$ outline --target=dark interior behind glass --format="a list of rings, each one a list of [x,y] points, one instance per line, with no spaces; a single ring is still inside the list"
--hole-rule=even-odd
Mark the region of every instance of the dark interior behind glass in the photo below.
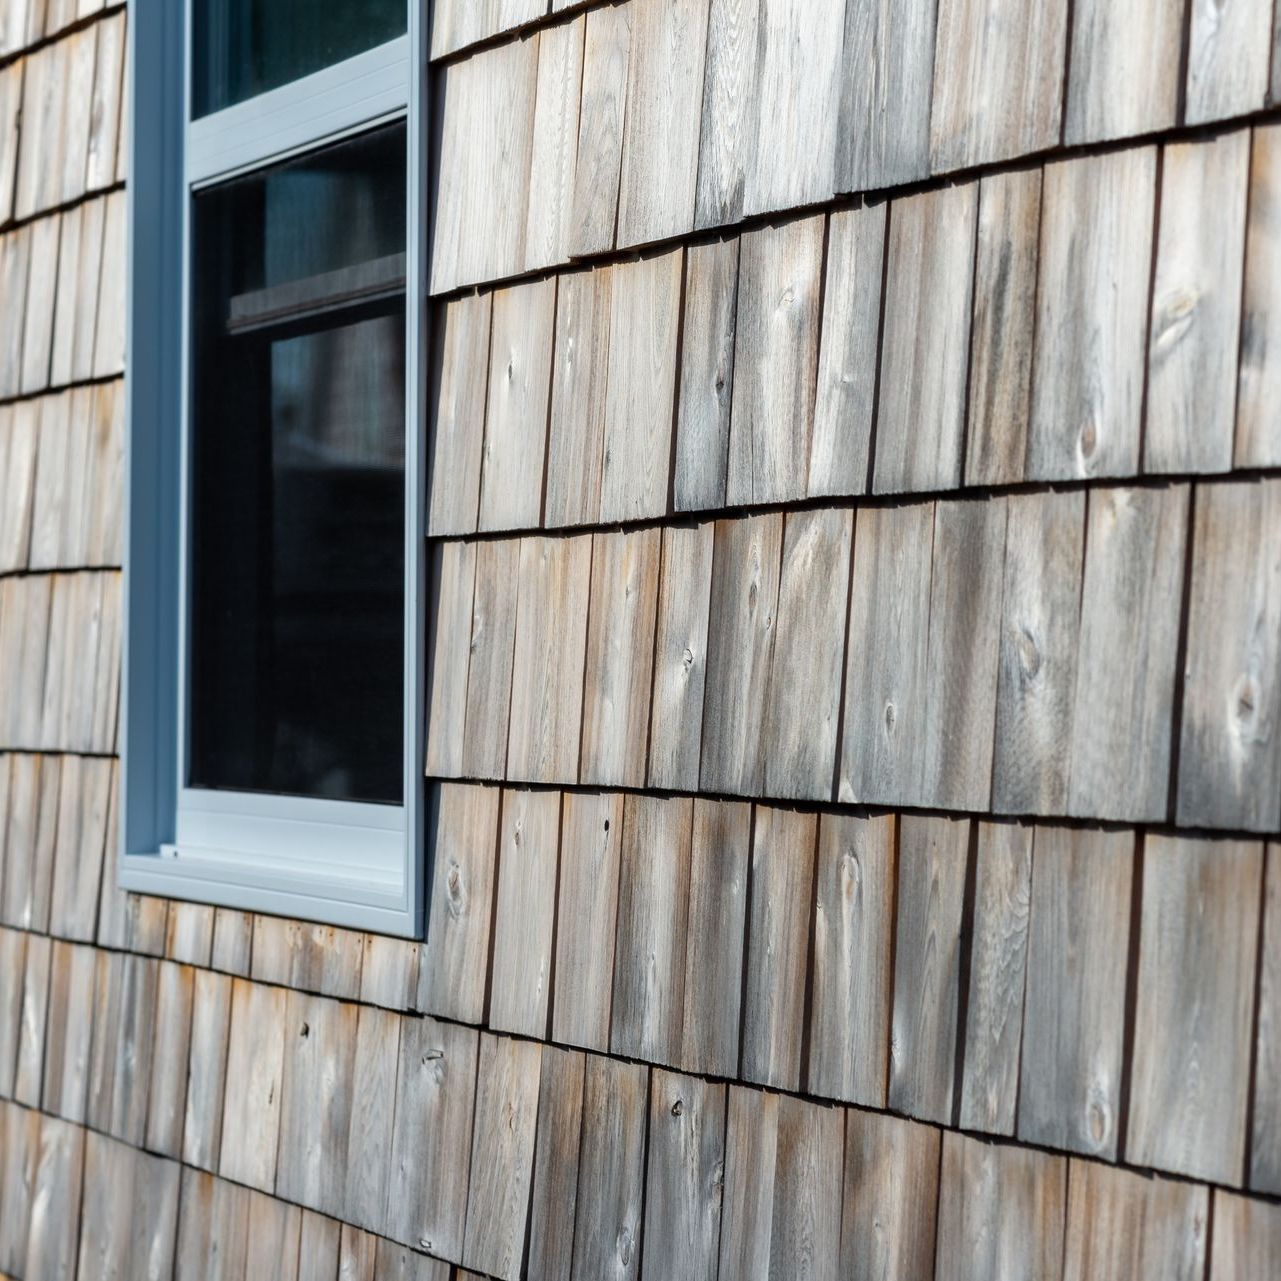
[[[190,475],[190,786],[398,803],[402,797],[403,730],[406,142],[403,125],[371,133],[197,194],[193,206],[193,348]]]
[[[194,0],[192,118],[199,118],[362,53],[407,32],[407,0]]]

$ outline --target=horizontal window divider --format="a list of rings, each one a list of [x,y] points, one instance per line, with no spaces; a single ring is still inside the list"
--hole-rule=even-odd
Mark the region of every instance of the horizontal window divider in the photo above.
[[[246,333],[277,325],[303,321],[369,303],[399,298],[404,294],[406,279],[406,256],[403,252],[233,296],[230,300],[227,328],[230,334]]]

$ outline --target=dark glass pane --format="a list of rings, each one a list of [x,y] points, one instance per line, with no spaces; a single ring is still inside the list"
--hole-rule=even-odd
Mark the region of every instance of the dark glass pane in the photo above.
[[[398,803],[402,796],[404,567],[405,131],[398,125],[195,195],[193,215],[193,352],[190,517],[190,786]]]
[[[404,34],[407,29],[407,0],[194,0],[193,61],[193,117],[199,118],[342,61]]]

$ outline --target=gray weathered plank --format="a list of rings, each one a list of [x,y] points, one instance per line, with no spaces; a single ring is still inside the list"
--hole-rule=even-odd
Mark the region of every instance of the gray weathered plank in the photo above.
[[[798,499],[806,495],[817,370],[825,220],[820,216],[748,230],[741,239],[734,365],[734,383],[728,451],[726,500],[730,506]]]
[[[533,528],[540,524],[557,282],[551,277],[496,292],[493,302],[489,372],[480,483],[479,527],[482,531]]]
[[[547,0],[440,0],[430,9],[430,56],[432,60],[444,58],[488,38],[536,20],[548,11]]]
[[[1281,824],[1281,707],[1275,674],[1281,661],[1281,481],[1265,480],[1256,483],[1201,486],[1197,493],[1184,671],[1177,807],[1178,822],[1191,826],[1273,831]]]
[[[541,29],[538,39],[538,61],[524,254],[524,269],[533,270],[560,264],[568,258],[572,224],[584,48],[584,19],[581,15],[572,21]]]
[[[781,1096],[730,1084],[728,1092],[719,1266],[719,1276],[747,1281],[765,1281],[768,1277],[774,1187],[778,1149],[778,1115]]]
[[[1184,9],[1165,0],[1079,0],[1073,7],[1064,138],[1069,145],[1102,141],[1160,130],[1175,125],[1179,102],[1179,75]]]
[[[1026,470],[1027,479],[1046,480],[1134,474],[1138,464],[1155,195],[1156,149],[1148,146],[1048,164],[1044,176],[1031,413]],[[1115,42],[1130,48],[1136,36],[1128,35]]]
[[[1051,815],[1064,813],[1067,804],[1072,716],[1075,695],[1082,566],[1085,544],[1085,492],[1024,494],[1010,496],[1003,589],[993,764],[992,807],[997,813]]]
[[[927,177],[930,167],[930,108],[936,25],[937,0],[850,0],[846,7],[836,168],[837,193],[866,191],[900,185]]]
[[[892,815],[867,818],[842,815],[823,815],[819,821],[817,857],[811,1005],[809,1021],[807,1091],[817,1095],[874,1107],[885,1106],[889,1045],[897,819]]]
[[[697,790],[702,736],[715,525],[711,522],[696,525],[669,525],[663,529],[654,657],[653,692],[649,737],[648,784],[653,787]]]
[[[1031,891],[1033,828],[1014,824],[980,823],[977,836],[974,914],[970,962],[964,1062],[959,1118],[962,1128],[1004,1135],[1014,1134],[1025,985]]]
[[[405,1244],[410,1244],[448,1258],[463,1257],[477,1080],[478,1034],[473,1028],[404,1016],[400,1022],[399,1059],[388,1178],[384,1235]],[[492,1108],[486,1123],[495,1123],[496,1115]]]
[[[701,229],[737,222],[743,216],[748,167],[754,156],[758,115],[758,64],[760,0],[712,0],[709,7],[706,64],[702,100],[695,225]]]
[[[571,1274],[586,1055],[549,1046],[543,1048],[530,1215],[530,1240],[526,1275],[530,1281],[569,1281]]]
[[[390,1170],[390,1155],[394,1138],[394,1114],[401,1017],[394,1012],[365,1005],[359,1009],[351,1083],[350,1118],[346,1147],[346,1160],[340,1174],[344,1182],[341,1218],[372,1230],[381,1230],[385,1221],[386,1192]]]
[[[1244,1167],[1260,895],[1262,887],[1263,845],[1150,835],[1146,838],[1129,1120],[1126,1145],[1127,1161],[1221,1183],[1237,1183]]]
[[[811,496],[839,496],[864,493],[867,487],[873,427],[888,203],[834,212],[829,219],[826,273],[812,440],[810,447],[807,493]]]
[[[13,1095],[15,1101],[31,1108],[40,1108],[48,1014],[52,943],[46,936],[32,934],[28,937],[22,983],[22,994]],[[102,1040],[109,1045],[114,1038],[114,1021],[104,1028]]]
[[[961,483],[967,371],[975,262],[975,236],[979,187],[973,182],[895,201],[889,212],[886,287],[873,489],[877,493],[945,489]]]
[[[187,1165],[211,1171],[217,1168],[222,1139],[223,1107],[231,1004],[232,980],[224,975],[207,971],[196,971],[193,983],[189,1070],[186,1092],[182,1158]]]
[[[337,1281],[341,1228],[338,1222],[304,1208],[301,1218],[299,1254],[299,1277],[317,1277],[322,1281]]]
[[[502,779],[506,769],[518,596],[519,572],[522,544],[519,540],[488,540],[478,543],[476,554],[476,575],[470,632],[470,658],[467,671],[467,705],[463,738],[463,769],[466,776],[487,779]]]
[[[81,1220],[80,1212],[84,1171],[85,1130],[76,1125],[46,1116],[40,1126],[39,1154],[32,1191],[30,1226],[24,1267],[16,1269],[20,1276],[46,1278],[50,1281],[73,1281],[76,1271]]]
[[[20,134],[21,107],[26,59],[16,59],[0,71],[0,223],[6,224],[11,220]]]
[[[123,69],[125,60],[126,28],[124,14],[118,14],[95,25],[98,38],[92,97],[88,112],[87,162],[83,176],[85,189],[94,190],[109,186],[116,178],[117,159],[124,103]]]
[[[362,1002],[400,1011],[407,1010],[413,1006],[420,968],[419,943],[414,941],[371,933],[364,936],[360,979],[359,998]]]
[[[433,586],[437,595],[432,612],[432,652],[430,662],[430,702],[428,712],[425,766],[427,774],[443,778],[461,775],[464,769],[464,744],[470,650],[467,640],[472,631],[477,561],[477,543],[444,541],[431,548]]]
[[[893,1002],[887,1099],[891,1108],[924,1119],[947,1123],[951,1121],[961,976],[960,967],[961,934],[970,833],[970,821],[918,816],[902,816],[899,831],[897,911]]]
[[[342,1223],[340,1232],[338,1274],[339,1281],[374,1281],[377,1262],[378,1237]]]
[[[178,1235],[175,1259],[175,1281],[245,1281],[247,1232],[250,1191],[242,1186],[186,1168],[182,1175]]]
[[[483,1022],[490,945],[500,793],[497,788],[444,783],[438,790],[431,847],[432,885],[427,938],[421,951],[416,1007],[426,1012],[473,1024]]]
[[[1034,168],[984,176],[979,185],[974,301],[971,339],[965,482],[979,485],[1015,483],[1023,479],[1028,436],[1042,192],[1042,170]]]
[[[26,952],[28,935],[23,931],[0,928],[0,1100],[13,1097],[21,1025]],[[0,778],[7,764],[0,762]],[[0,800],[4,789],[0,786]]]
[[[761,745],[764,716],[764,697],[774,644],[784,520],[781,512],[717,522],[713,557],[699,780],[703,790],[751,795],[759,792],[762,772]]]
[[[184,964],[208,968],[210,963],[215,909],[211,905],[175,902],[171,903],[167,922],[165,954],[168,959]],[[66,776],[66,762],[64,762],[64,783]]]
[[[1166,813],[1179,628],[1190,491],[1185,486],[1164,489],[1092,490],[1088,500],[1086,552],[1072,736],[1069,812],[1074,815],[1138,821],[1162,818]]]
[[[18,1275],[24,1270],[42,1120],[39,1113],[0,1100],[0,1135],[5,1140],[0,1149],[0,1226],[0,1266],[7,1274]]]
[[[1255,1050],[1256,1060],[1253,1100],[1253,1122],[1250,1139],[1251,1159],[1245,1181],[1252,1190],[1281,1194],[1281,1017],[1277,1014],[1281,1009],[1281,854],[1275,843],[1268,848],[1263,895],[1262,940],[1258,1004],[1258,1024]]]
[[[645,1209],[645,1245],[643,1277],[662,1281],[700,1281],[717,1273],[725,1151],[726,1086],[655,1070],[651,1087]]]
[[[631,6],[631,40],[618,201],[617,247],[628,248],[686,233],[693,227],[699,144],[699,125],[707,42],[708,0],[634,0]]]
[[[541,1045],[482,1034],[467,1199],[466,1234],[462,1257],[466,1264],[506,1281],[516,1281],[522,1274],[540,1084]],[[440,1171],[441,1176],[456,1179],[455,1173]],[[451,1251],[440,1250],[448,1258]]]
[[[1281,1255],[1281,1210],[1275,1205],[1216,1189],[1213,1204],[1214,1225],[1209,1276],[1209,1281],[1231,1281],[1235,1278],[1264,1276]]]
[[[86,1106],[93,1016],[95,953],[91,948],[54,942],[51,957],[48,1016],[46,1025],[41,1103],[43,1110],[73,1122],[84,1123]],[[182,1068],[185,1086],[185,1059]]]
[[[1167,145],[1163,152],[1160,215],[1148,353],[1147,426],[1144,443],[1144,470],[1150,473],[1227,471],[1232,464],[1250,145],[1249,132],[1242,130],[1213,139]]]
[[[657,527],[633,531],[597,532],[593,537],[590,598],[585,672],[580,779],[585,784],[638,787],[645,784],[654,653],[654,642],[662,533]]]
[[[182,1157],[185,1110],[190,1065],[189,1058],[194,992],[194,971],[188,966],[162,962],[159,966],[157,989],[154,1044],[150,1051],[152,1059],[151,1080],[147,1101],[146,1148],[178,1161]]]
[[[127,1146],[90,1132],[85,1143],[85,1176],[77,1276],[112,1278],[157,1278],[172,1276],[177,1220],[180,1166],[173,1162],[138,1153]],[[146,1213],[135,1213],[137,1205],[147,1205]]]
[[[493,927],[492,971],[488,1021],[494,1029],[543,1039],[548,1029],[559,846],[561,795],[558,791],[504,790],[498,840],[498,886]]]
[[[892,1278],[931,1277],[934,1260],[940,1161],[940,1132],[936,1128],[887,1115],[850,1109],[846,1113],[846,1132],[841,1254],[842,1277],[854,1281],[888,1281]]]
[[[610,337],[600,509],[601,523],[657,517],[667,512],[684,250],[678,249],[613,268],[610,298]]]
[[[610,1048],[614,1053],[666,1064],[677,1063],[682,1035],[692,832],[692,801],[686,798],[665,798],[628,794],[624,801],[614,968]]]
[[[217,908],[215,915],[211,962],[213,968],[225,973],[247,976],[250,970],[250,963],[252,943],[253,919],[250,914],[229,909]]]
[[[619,882],[619,852],[623,834],[624,799],[621,793],[565,794],[562,813],[555,960],[555,984],[552,996],[552,1040],[606,1052],[609,1047],[611,997]]]
[[[940,0],[935,41],[933,92],[931,110],[931,167],[936,173],[998,162],[1045,150],[1059,143],[1069,4],[1064,0],[1027,4],[1020,0]]]
[[[932,502],[903,506],[859,509],[856,522],[847,661],[845,703],[838,795],[840,801],[874,801],[912,805],[921,803],[925,738],[930,579],[935,522]]]
[[[233,984],[225,1080],[226,1084],[218,1172],[224,1177],[268,1192],[274,1184],[280,1123],[280,1101],[283,1064],[287,998],[284,990],[236,979]]]
[[[582,1142],[580,1150],[572,1276],[575,1281],[633,1281],[640,1273],[649,1073],[647,1066],[587,1055],[582,1112]]]
[[[686,1070],[728,1077],[736,1076],[738,1062],[741,992],[752,809],[745,802],[719,802],[698,798],[694,800],[685,973],[688,978],[685,988],[680,1063]]]
[[[297,1269],[301,1229],[301,1211],[299,1207],[266,1195],[254,1193],[250,1195],[246,1235],[246,1277],[273,1274],[277,1281],[299,1281]]]
[[[1017,1129],[1019,1139],[1112,1160],[1117,1152],[1134,835],[1129,832],[1041,827],[1035,837]]]
[[[944,809],[987,810],[991,794],[993,750],[992,733],[996,709],[1007,514],[1003,496],[979,501],[940,501],[935,508],[926,694],[927,715],[922,788],[929,803]]]
[[[720,507],[725,503],[732,401],[739,270],[740,242],[738,237],[690,246],[686,252],[685,304],[682,331],[673,495],[675,511],[691,511]]]
[[[799,1089],[803,1047],[806,979],[809,962],[810,916],[813,897],[817,821],[815,815],[762,807],[756,809],[751,858],[751,894],[742,1018],[743,1022],[741,1076],[744,1080],[790,1090]]]
[[[1267,0],[1193,0],[1189,7],[1189,30],[1186,57],[1186,96],[1184,115],[1186,124],[1208,123],[1258,110],[1267,105],[1273,29]]]
[[[591,536],[559,538],[533,537],[521,540],[519,582],[513,670],[521,675],[512,681],[506,776],[514,781],[547,782],[576,782],[579,754],[591,547]]]
[[[1281,418],[1273,411],[1281,394],[1281,125],[1261,125],[1253,129],[1241,325],[1241,341],[1234,463],[1239,467],[1274,465],[1281,461]]]
[[[777,1142],[768,1262],[770,1281],[796,1277],[799,1281],[838,1281],[842,1210],[843,1148],[844,1111],[784,1095],[779,1101]]]
[[[951,1131],[943,1136],[935,1281],[1020,1281],[1024,1278],[1049,1278],[1061,1275],[1068,1186],[1068,1160],[1062,1156],[986,1143]]]

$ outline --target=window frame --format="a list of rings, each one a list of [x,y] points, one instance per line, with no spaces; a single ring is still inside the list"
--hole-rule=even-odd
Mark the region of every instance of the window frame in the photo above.
[[[408,35],[193,122],[190,118],[192,0],[134,0],[129,25],[128,273],[126,390],[124,619],[118,884],[124,889],[419,938],[423,928],[425,799],[424,754],[426,565],[426,408],[427,42],[422,7],[407,0]],[[190,315],[190,222],[194,191],[402,119],[406,122],[405,598],[404,787],[401,807],[185,788],[189,601],[187,596]]]

